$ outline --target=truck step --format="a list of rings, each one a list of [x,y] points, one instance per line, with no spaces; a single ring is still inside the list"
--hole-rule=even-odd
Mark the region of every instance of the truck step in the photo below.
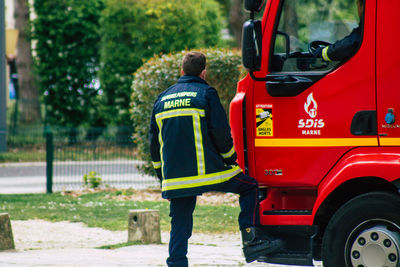
[[[260,262],[264,262],[276,264],[284,264],[306,266],[314,266],[311,254],[306,254],[286,253],[277,253],[277,254],[266,256],[259,257],[258,260]]]

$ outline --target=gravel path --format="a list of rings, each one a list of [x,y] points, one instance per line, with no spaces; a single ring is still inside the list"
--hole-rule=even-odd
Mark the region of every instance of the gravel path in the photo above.
[[[90,228],[82,223],[58,222],[50,222],[42,220],[15,221],[11,221],[15,245],[17,251],[44,249],[82,248],[94,248],[107,245],[122,243],[127,241],[127,231],[111,231],[100,228]]]
[[[99,228],[90,228],[81,223],[59,222],[50,222],[42,220],[35,220],[19,221],[15,220],[11,222],[16,249],[15,251],[0,252],[0,266],[4,267],[13,266],[23,267],[46,266],[122,266],[133,266],[144,267],[165,266],[165,260],[168,255],[169,232],[162,232],[162,245],[140,245],[124,247],[117,249],[95,249],[101,246],[123,243],[127,241],[127,231],[110,231]],[[226,266],[277,267],[277,265],[272,265],[257,263],[246,264],[242,256],[240,234],[220,234],[212,235],[194,233],[190,240],[188,257],[190,262],[190,266]]]
[[[41,249],[87,248],[97,248],[101,246],[117,244],[127,242],[128,235],[126,231],[111,231],[100,228],[91,228],[82,223],[60,222],[50,222],[42,220],[33,220],[21,221],[15,220],[11,222],[16,250],[21,251]],[[220,244],[228,243],[240,247],[240,238],[239,234],[217,234],[215,235],[195,233],[190,239],[191,244],[209,245],[214,246]],[[161,232],[162,244],[168,244],[169,240],[169,232]]]

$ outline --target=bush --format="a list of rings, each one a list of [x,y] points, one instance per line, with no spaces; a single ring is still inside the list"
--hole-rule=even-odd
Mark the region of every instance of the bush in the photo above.
[[[168,1],[162,0],[108,0],[106,8],[103,10],[101,22],[102,28],[102,41],[101,57],[102,67],[99,75],[102,87],[104,91],[106,109],[104,111],[107,121],[117,124],[130,124],[129,109],[129,97],[131,93],[132,75],[143,63],[147,59],[151,58],[154,54],[167,53],[184,49],[215,46],[220,42],[220,34],[223,23],[221,17],[219,6],[214,0],[172,0]]]
[[[32,40],[35,41],[34,58],[36,73],[46,108],[46,122],[55,125],[60,125],[70,127],[76,127],[90,120],[91,114],[96,107],[93,101],[98,93],[93,81],[96,77],[99,63],[99,42],[100,38],[98,33],[100,13],[103,7],[103,0],[35,0],[33,4],[34,10],[37,16],[32,22]]]
[[[187,50],[182,52],[155,57],[151,59],[135,72],[132,85],[131,106],[131,115],[135,130],[134,139],[138,146],[138,150],[139,156],[147,162],[142,169],[144,172],[154,174],[149,151],[148,136],[148,132],[151,114],[154,102],[159,94],[177,81],[180,76],[181,61]],[[220,97],[222,103],[228,115],[229,105],[231,100],[236,92],[236,87],[242,70],[241,63],[241,59],[238,51],[215,49],[200,50],[207,55],[207,80],[210,85],[216,88]]]
[[[94,189],[98,188],[101,184],[102,183],[102,179],[98,173],[94,171],[92,171],[87,174],[84,174],[83,178],[84,184],[86,187]]]

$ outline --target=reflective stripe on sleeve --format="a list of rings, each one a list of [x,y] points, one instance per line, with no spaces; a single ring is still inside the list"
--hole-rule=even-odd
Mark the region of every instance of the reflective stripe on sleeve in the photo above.
[[[159,134],[158,139],[159,137],[160,150],[160,154],[161,166],[164,162],[163,157],[163,152],[162,154],[164,143],[163,145],[162,133],[161,128],[162,130],[162,120],[160,119],[156,119],[156,122],[158,126],[159,130]],[[162,168],[161,171],[162,177],[164,177],[164,168]]]
[[[154,168],[156,169],[161,168],[162,164],[161,165],[161,161],[159,162],[152,162]]]
[[[328,50],[329,46],[325,47],[322,51],[322,56],[323,60],[327,61],[331,61],[331,60],[328,56]]]
[[[231,150],[229,152],[225,153],[221,153],[221,156],[225,159],[230,158],[235,152],[234,146],[232,146]]]
[[[162,185],[162,191],[190,188],[198,187],[216,184],[221,183],[227,181],[238,174],[242,172],[239,166],[234,166],[233,168],[225,171],[210,174],[195,176],[179,178],[167,179],[163,180]]]

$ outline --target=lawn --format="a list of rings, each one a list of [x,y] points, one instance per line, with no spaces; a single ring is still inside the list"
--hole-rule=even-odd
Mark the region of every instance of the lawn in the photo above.
[[[170,231],[169,205],[168,201],[164,200],[146,201],[137,201],[126,198],[120,198],[121,195],[129,196],[136,193],[132,190],[105,190],[96,192],[88,192],[81,194],[68,194],[64,193],[44,194],[29,194],[7,195],[0,195],[0,213],[7,212],[10,216],[11,220],[17,220],[40,219],[51,221],[61,221],[82,222],[86,224],[90,227],[99,227],[110,230],[127,230],[129,209],[154,209],[159,210],[160,216],[161,231]],[[194,232],[209,233],[213,233],[234,232],[238,231],[237,218],[239,212],[239,208],[225,205],[197,205],[194,215]]]

